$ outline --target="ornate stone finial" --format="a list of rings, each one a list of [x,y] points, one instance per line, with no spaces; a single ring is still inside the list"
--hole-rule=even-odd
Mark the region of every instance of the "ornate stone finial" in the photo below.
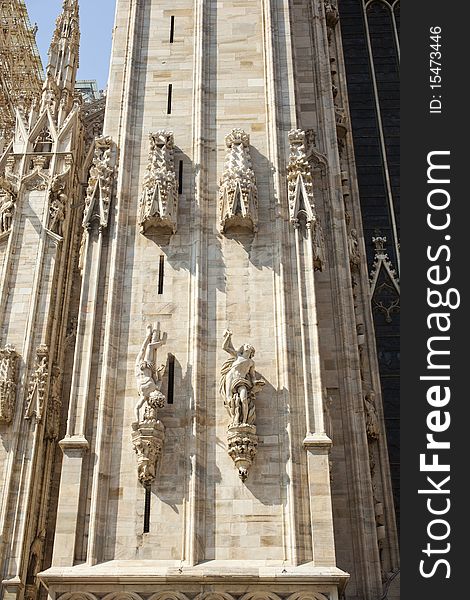
[[[104,137],[95,139],[95,151],[88,184],[83,219],[83,227],[88,228],[93,220],[98,220],[101,227],[107,227],[114,179],[116,159],[114,143],[110,137]]]
[[[288,135],[290,147],[289,163],[287,169],[287,180],[288,186],[289,208],[291,222],[295,225],[299,222],[299,216],[304,215],[307,222],[314,222],[316,218],[313,191],[313,176],[311,167],[308,159],[307,138],[306,133],[299,129],[289,131]]]
[[[386,236],[378,235],[372,238],[372,242],[374,246],[375,252],[375,257],[382,259],[388,258],[387,251],[386,253],[385,246],[387,240]]]
[[[25,419],[31,419],[34,415],[39,423],[42,420],[47,383],[49,374],[48,370],[49,352],[47,345],[41,344],[36,351],[35,369],[31,377],[27,397],[25,412]]]
[[[64,0],[62,10],[57,19],[56,24],[48,54],[48,61],[42,99],[42,110],[48,105],[54,111],[60,105],[65,109],[70,109],[74,99],[76,77],[79,64],[79,48],[80,40],[79,17],[79,0]]]
[[[398,275],[391,262],[385,249],[386,237],[377,232],[372,241],[375,247],[375,255],[371,270],[370,277],[371,302],[373,312],[377,312],[383,314],[386,323],[391,323],[393,314],[400,311],[400,287]]]
[[[8,345],[0,350],[0,423],[10,423],[14,415],[17,381],[17,363],[19,355],[13,346]]]
[[[161,227],[175,233],[177,228],[178,192],[177,188],[174,161],[174,138],[172,132],[163,129],[150,134],[150,145],[149,162],[143,184],[143,189],[140,204],[140,211],[139,222],[142,234],[152,227]]]
[[[222,365],[219,389],[224,401],[224,405],[231,419],[228,431],[228,453],[234,461],[242,482],[246,480],[248,473],[257,451],[258,438],[256,434],[256,411],[255,404],[256,394],[265,385],[265,381],[259,378],[256,373],[253,358],[256,350],[249,344],[244,344],[237,350],[233,347],[232,338],[232,333],[229,329],[224,332],[223,349],[232,356]]]
[[[313,257],[315,270],[322,270],[326,262],[326,257],[324,237],[320,221],[315,208],[313,188],[314,188],[313,169],[313,162],[323,164],[320,160],[321,154],[313,152],[313,132],[306,132],[296,128],[288,133],[290,148],[289,161],[287,171],[288,196],[290,220],[294,228],[298,228],[303,219],[308,230],[312,232]]]
[[[13,218],[16,206],[16,194],[12,185],[6,178],[0,176],[0,234],[9,232],[12,226]]]
[[[372,242],[374,246],[375,250],[374,260],[371,271],[370,276],[371,293],[374,293],[380,271],[382,267],[385,269],[395,288],[398,294],[400,293],[399,281],[397,273],[390,260],[387,252],[385,246],[387,238],[379,233],[376,236],[372,237]]]
[[[158,418],[158,408],[162,408],[165,403],[165,396],[161,393],[162,379],[165,369],[165,364],[156,369],[155,360],[155,354],[158,347],[165,343],[165,339],[161,339],[158,329],[148,325],[146,338],[136,359],[135,370],[139,399],[135,408],[135,421],[132,425],[132,443],[138,459],[138,479],[146,488],[153,482],[156,476],[156,465],[161,454],[165,436],[164,431],[164,426]],[[144,413],[141,418],[140,411],[144,407]]]
[[[258,191],[249,148],[250,142],[249,135],[241,129],[234,129],[225,138],[227,150],[223,174],[220,181],[219,196],[220,224],[221,229],[224,233],[233,227],[247,228],[257,232],[258,214]]]

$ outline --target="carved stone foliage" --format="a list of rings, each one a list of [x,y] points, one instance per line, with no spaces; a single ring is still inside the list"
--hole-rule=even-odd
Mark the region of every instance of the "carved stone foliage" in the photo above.
[[[62,236],[63,230],[63,224],[66,217],[67,203],[68,199],[65,190],[65,184],[61,176],[59,175],[52,180],[49,192],[49,214],[48,229],[58,235]]]
[[[314,200],[314,185],[313,170],[315,165],[326,166],[326,162],[320,154],[314,150],[314,139],[313,132],[296,129],[289,132],[290,155],[287,170],[288,196],[290,220],[296,230],[304,222],[312,243],[314,266],[315,270],[322,270],[325,264],[326,255],[324,237],[319,217],[316,211]]]
[[[227,438],[228,450],[228,454],[234,462],[240,478],[243,483],[247,479],[249,470],[257,453],[258,437],[256,434],[256,426],[247,426],[229,427]]]
[[[17,363],[19,356],[14,347],[8,344],[6,347],[0,349],[0,423],[10,423],[13,417],[15,405],[17,382]]]
[[[234,227],[248,228],[254,232],[257,232],[258,216],[258,191],[250,153],[250,136],[241,129],[234,129],[225,138],[227,150],[223,173],[220,181],[219,196],[220,224],[221,230],[225,232]]]
[[[25,419],[31,419],[34,415],[38,421],[42,421],[45,397],[49,373],[48,371],[49,351],[46,345],[41,344],[36,351],[36,358],[34,370],[30,379],[25,410]]]
[[[90,171],[83,218],[83,226],[88,228],[93,220],[97,220],[102,228],[107,227],[114,179],[116,158],[114,144],[110,137],[103,137],[95,139],[95,149],[93,161]]]
[[[14,211],[15,213],[16,201],[17,197],[14,189],[11,183],[5,178],[0,176],[0,234],[6,233],[10,231],[12,226]]]
[[[158,418],[158,409],[163,407],[166,399],[161,390],[162,382],[165,366],[155,367],[155,355],[158,348],[165,343],[165,339],[161,339],[158,329],[148,325],[147,334],[135,363],[135,372],[139,398],[135,408],[135,420],[132,424],[132,440],[133,448],[137,455],[138,465],[138,479],[146,487],[150,486],[156,477],[156,467],[161,454],[165,435],[165,427]],[[140,414],[143,407],[143,415]]]
[[[68,592],[57,595],[57,600],[167,600],[328,600],[328,596],[321,593],[307,589],[298,591],[293,593],[289,592],[261,590],[245,592],[209,591],[200,591],[200,586],[191,591],[186,590],[184,593],[176,590],[171,590],[159,591],[152,594],[147,594],[137,593],[131,590],[125,591],[111,592],[107,594],[103,593],[97,596],[89,592]]]
[[[45,155],[40,154],[31,158],[30,167],[30,172],[24,177],[23,182],[24,188],[29,191],[43,191],[47,190],[49,183],[49,169],[50,158]]]
[[[150,146],[149,161],[143,183],[143,189],[140,204],[139,224],[142,232],[146,232],[149,228],[158,227],[169,229],[172,233],[176,233],[177,225],[178,195],[174,162],[174,140],[173,133],[162,129],[150,135]]]
[[[232,356],[222,365],[219,390],[223,398],[224,404],[230,417],[230,424],[228,430],[228,453],[234,461],[240,477],[244,482],[247,478],[249,469],[257,452],[258,439],[256,433],[256,409],[255,404],[256,394],[266,383],[256,375],[254,359],[255,349],[249,344],[244,344],[237,350],[233,347],[232,338],[232,333],[229,329],[224,332],[223,349]]]
[[[156,468],[161,455],[165,436],[163,424],[159,421],[153,421],[148,424],[140,423],[137,429],[132,432],[132,438],[133,448],[137,455],[138,468],[138,479],[144,487],[150,486],[156,478]]]

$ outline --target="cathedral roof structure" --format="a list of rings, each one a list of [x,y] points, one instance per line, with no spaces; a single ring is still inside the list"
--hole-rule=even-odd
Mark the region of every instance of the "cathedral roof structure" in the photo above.
[[[12,136],[15,120],[15,108],[22,104],[27,111],[34,101],[40,97],[43,80],[43,72],[42,65],[35,39],[36,27],[31,26],[24,0],[12,0],[0,3],[0,16],[2,25],[0,29],[0,136],[8,139]]]

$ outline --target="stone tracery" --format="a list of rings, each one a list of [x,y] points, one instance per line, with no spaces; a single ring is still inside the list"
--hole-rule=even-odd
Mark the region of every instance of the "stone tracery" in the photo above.
[[[287,168],[287,176],[289,211],[290,220],[295,229],[299,228],[303,221],[312,245],[314,269],[322,271],[326,263],[326,254],[323,230],[314,202],[314,188],[313,169],[315,163],[324,166],[323,157],[314,150],[314,135],[312,131],[305,131],[297,129],[289,131],[289,143],[290,147],[289,162]]]
[[[83,220],[83,227],[88,228],[94,219],[98,219],[100,227],[107,227],[115,169],[115,159],[113,151],[114,145],[111,137],[104,137],[95,139],[95,151],[89,179],[88,183]]]

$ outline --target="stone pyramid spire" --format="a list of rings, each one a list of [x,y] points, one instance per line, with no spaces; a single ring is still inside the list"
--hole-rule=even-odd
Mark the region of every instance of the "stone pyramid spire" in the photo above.
[[[79,0],[64,0],[62,10],[56,21],[56,24],[48,54],[48,63],[46,71],[46,78],[43,90],[42,106],[51,105],[54,110],[60,105],[66,111],[70,110],[73,101],[74,91],[79,62],[80,31],[79,26]]]

